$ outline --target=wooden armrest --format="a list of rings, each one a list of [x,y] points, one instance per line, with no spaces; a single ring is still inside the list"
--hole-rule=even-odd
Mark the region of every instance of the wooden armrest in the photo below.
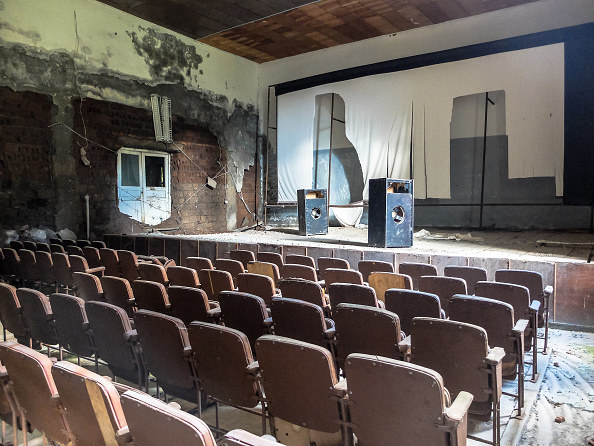
[[[121,428],[116,432],[116,440],[118,444],[118,445],[123,446],[130,444],[132,440],[132,436],[131,435],[128,426],[125,426]]]
[[[473,395],[465,391],[461,391],[456,398],[452,404],[446,409],[445,413],[445,417],[446,424],[451,426],[455,426],[462,421],[468,410],[473,400]]]
[[[333,388],[332,389],[332,394],[337,397],[342,398],[347,395],[347,384],[346,380],[342,380],[335,384]]]
[[[544,288],[543,292],[545,296],[546,297],[550,296],[553,292],[553,286],[549,285]]]
[[[138,335],[136,330],[131,330],[124,333],[124,339],[128,342],[136,342],[138,339]]]
[[[216,308],[211,308],[211,309],[207,311],[208,316],[212,317],[213,318],[217,318],[221,315],[221,311],[220,307],[214,307]]]
[[[85,271],[85,272],[89,274],[93,274],[97,272],[101,272],[105,271],[105,267],[103,266],[98,266],[100,267],[90,268]]]
[[[488,364],[495,365],[499,364],[504,357],[505,356],[505,352],[503,348],[499,347],[493,347],[489,352],[485,360]]]
[[[192,355],[193,351],[191,346],[186,346],[185,348],[184,346],[183,354],[185,358],[190,358]]]
[[[513,328],[513,333],[516,335],[523,335],[528,326],[529,322],[529,320],[525,319],[519,319]]]
[[[540,308],[540,301],[536,300],[533,300],[531,303],[529,308],[531,312],[538,312]]]
[[[251,363],[246,367],[246,373],[249,375],[255,376],[258,374],[259,370],[259,365],[258,361],[255,361]]]
[[[398,346],[401,352],[410,350],[411,346],[411,337],[409,334],[407,337],[402,340],[398,343]]]
[[[324,337],[328,339],[334,339],[336,332],[335,328],[334,327],[324,331]]]
[[[264,319],[263,324],[265,327],[269,328],[273,325],[273,321],[271,317],[267,317],[269,318]]]

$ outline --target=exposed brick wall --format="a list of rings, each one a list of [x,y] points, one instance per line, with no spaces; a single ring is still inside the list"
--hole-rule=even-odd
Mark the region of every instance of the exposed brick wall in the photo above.
[[[52,100],[50,96],[29,92],[16,92],[6,87],[0,87],[0,225],[7,228],[21,226],[27,224],[34,226],[45,226],[54,229],[55,199],[54,190],[51,186],[52,180],[52,133],[48,126],[51,120]]]
[[[253,213],[257,211],[256,204],[256,196],[255,194],[257,182],[257,170],[255,165],[248,170],[244,170],[244,173],[242,189],[242,196],[250,212],[249,212],[239,196],[237,198],[237,227],[248,226],[255,223],[253,216]]]

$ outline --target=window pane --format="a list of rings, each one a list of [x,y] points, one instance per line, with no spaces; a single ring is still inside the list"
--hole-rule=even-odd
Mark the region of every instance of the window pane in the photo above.
[[[165,158],[163,157],[145,156],[145,165],[146,183],[146,187],[165,187]]]
[[[139,155],[123,153],[121,155],[121,182],[122,186],[133,186],[140,187],[139,170]]]

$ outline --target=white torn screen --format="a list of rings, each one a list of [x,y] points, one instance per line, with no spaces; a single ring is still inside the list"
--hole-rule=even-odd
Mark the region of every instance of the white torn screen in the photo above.
[[[563,193],[564,92],[564,46],[560,43],[392,73],[370,76],[289,93],[278,97],[278,178],[279,202],[295,202],[297,189],[311,188],[312,181],[315,96],[337,92],[345,101],[346,135],[353,144],[359,156],[365,182],[364,199],[368,199],[368,179],[377,177],[410,178],[410,150],[412,137],[413,169],[416,198],[450,198],[450,127],[453,99],[460,96],[497,90],[506,90],[506,124],[509,143],[509,178],[555,177],[557,196]]]

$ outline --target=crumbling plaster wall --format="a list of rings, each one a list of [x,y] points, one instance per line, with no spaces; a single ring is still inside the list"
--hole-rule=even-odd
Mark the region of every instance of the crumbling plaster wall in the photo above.
[[[75,168],[78,162],[79,152],[73,146],[73,136],[68,127],[72,128],[76,111],[70,106],[76,98],[90,98],[114,102],[142,109],[150,109],[150,94],[155,93],[172,98],[172,112],[186,121],[206,128],[216,136],[221,147],[226,151],[228,172],[233,177],[228,186],[226,200],[228,229],[235,227],[238,207],[243,206],[237,193],[242,191],[243,175],[256,160],[258,115],[255,107],[258,81],[258,64],[215,49],[92,0],[0,0],[0,84],[16,91],[30,91],[51,95],[55,106],[52,121],[52,140],[55,152],[52,165],[57,196],[56,227],[78,227],[82,214],[69,211],[79,199],[70,193],[77,180]]]

